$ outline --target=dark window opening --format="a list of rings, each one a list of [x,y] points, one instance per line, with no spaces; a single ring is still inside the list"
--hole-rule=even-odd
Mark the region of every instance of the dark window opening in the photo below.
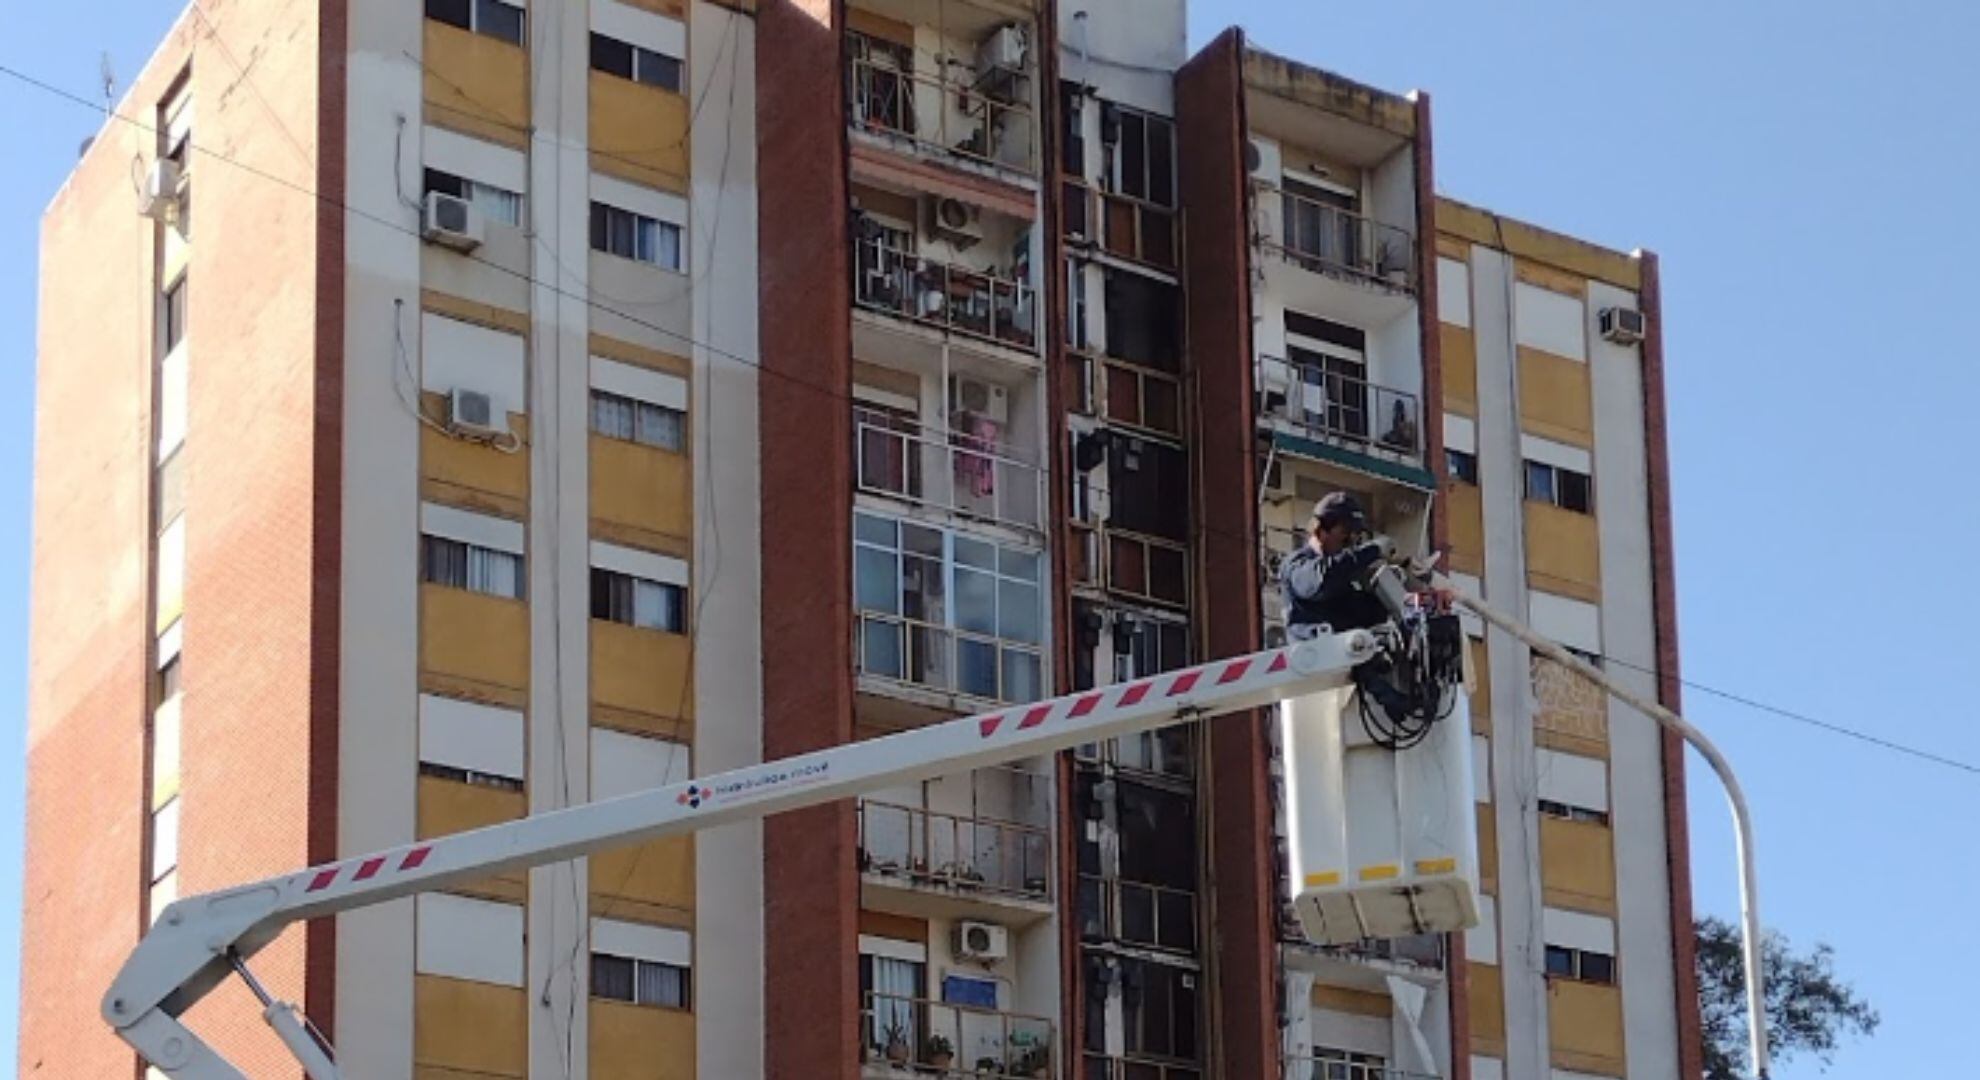
[[[182,276],[164,292],[162,307],[165,352],[169,354],[184,338],[186,333],[189,301],[189,283],[186,276]]]
[[[1448,472],[1451,478],[1461,483],[1476,486],[1478,482],[1478,465],[1476,455],[1470,452],[1447,449],[1446,454]]]
[[[615,571],[593,567],[591,574],[591,615],[596,619],[673,633],[685,633],[686,593],[682,586],[658,582]]]
[[[1137,438],[1116,437],[1108,454],[1109,526],[1181,542],[1187,538],[1189,497],[1187,456],[1181,448]]]
[[[591,969],[591,996],[598,999],[665,1008],[686,1009],[690,1007],[691,971],[686,967],[637,959],[593,953]]]
[[[1181,299],[1176,287],[1143,275],[1109,269],[1105,281],[1106,351],[1111,356],[1174,374],[1180,373],[1182,348]]]

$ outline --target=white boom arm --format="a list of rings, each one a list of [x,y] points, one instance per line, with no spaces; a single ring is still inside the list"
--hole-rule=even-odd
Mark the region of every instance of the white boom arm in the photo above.
[[[1353,631],[1244,656],[757,765],[338,862],[228,890],[189,897],[169,906],[127,961],[103,1001],[103,1014],[119,1035],[152,1065],[176,1080],[246,1080],[180,1021],[180,1016],[229,974],[238,970],[266,1007],[263,1015],[299,1059],[311,1080],[337,1080],[339,1071],[291,1006],[271,999],[247,973],[244,962],[293,923],[481,879],[497,872],[575,858],[611,848],[835,800],[886,787],[1047,753],[1186,720],[1218,716],[1348,684],[1354,667],[1377,653],[1376,639],[1367,631]]]

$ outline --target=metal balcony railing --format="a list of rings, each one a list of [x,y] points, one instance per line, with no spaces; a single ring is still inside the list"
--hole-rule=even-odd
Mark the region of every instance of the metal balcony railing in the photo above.
[[[862,871],[906,878],[912,882],[1035,901],[1050,901],[1051,835],[1048,829],[998,819],[957,815],[868,799],[858,803],[859,853]]]
[[[1421,458],[1423,437],[1420,405],[1416,394],[1375,384],[1355,375],[1327,368],[1323,363],[1266,356],[1259,359],[1258,386],[1268,397],[1260,417],[1286,419],[1315,438],[1359,448]]]
[[[890,245],[878,238],[861,238],[856,245],[855,274],[855,300],[860,306],[1030,351],[1037,347],[1037,292],[1031,285],[982,271],[929,259]]]
[[[992,701],[1031,701],[1044,696],[1043,654],[1040,646],[881,611],[863,609],[858,612],[857,643],[860,673],[866,675],[938,691],[955,693]]]
[[[1084,1059],[1086,1080],[1201,1080],[1205,1074],[1203,1066],[1135,1055],[1115,1059],[1089,1053]]]
[[[1442,968],[1445,962],[1445,941],[1441,934],[1420,934],[1391,939],[1374,939],[1342,945],[1318,946],[1322,953],[1349,959],[1372,959],[1412,964],[1423,967]]]
[[[854,129],[908,141],[920,152],[1029,176],[1036,175],[1038,158],[1035,115],[1028,103],[1031,79],[1027,70],[998,68],[972,83],[955,82],[912,71],[904,71],[892,61],[854,58],[849,67],[851,122]]]
[[[983,1007],[870,991],[865,997],[860,1019],[863,1057],[868,1064],[910,1070],[918,1076],[940,1078],[986,1078],[990,1080],[1047,1080],[1056,1076],[1055,1027],[1050,1019]]]
[[[1288,1055],[1285,1059],[1284,1080],[1439,1080],[1434,1074],[1427,1074],[1396,1069],[1379,1062],[1357,1060],[1346,1054],[1317,1050],[1311,1055]]]
[[[1196,949],[1198,929],[1197,896],[1188,890],[1081,873],[1079,877],[1079,910],[1083,936],[1188,953]]]
[[[1280,213],[1277,234],[1265,238],[1265,246],[1305,269],[1323,272],[1342,273],[1412,291],[1416,289],[1413,235],[1409,230],[1381,222],[1328,203],[1270,186],[1259,187],[1259,199],[1277,199]]]
[[[1041,467],[1015,456],[1009,448],[960,431],[935,432],[886,413],[854,408],[856,484],[858,490],[975,519],[1035,532],[1043,530],[1048,477]]]

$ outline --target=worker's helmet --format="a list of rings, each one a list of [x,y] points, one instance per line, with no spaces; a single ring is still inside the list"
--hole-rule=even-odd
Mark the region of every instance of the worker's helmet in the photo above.
[[[1346,492],[1333,492],[1323,497],[1314,505],[1313,518],[1320,528],[1325,529],[1344,523],[1348,525],[1351,531],[1359,532],[1368,529],[1366,515],[1359,501],[1352,495]]]

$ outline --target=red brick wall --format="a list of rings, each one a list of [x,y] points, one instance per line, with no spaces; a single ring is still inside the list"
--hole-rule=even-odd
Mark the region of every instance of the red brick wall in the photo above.
[[[1682,712],[1682,691],[1678,649],[1673,528],[1672,524],[1659,260],[1654,252],[1641,255],[1640,306],[1645,315],[1646,334],[1642,349],[1642,367],[1652,561],[1652,578],[1659,702],[1674,711]],[[1678,735],[1665,729],[1661,739],[1678,1029],[1681,1080],[1697,1080],[1703,1072],[1701,1021],[1695,959],[1684,748]]]
[[[337,566],[316,538],[336,529],[318,501],[317,440],[337,424],[334,403],[319,425],[317,381],[318,337],[318,245],[342,225],[312,196],[253,173],[252,168],[338,200],[336,155],[318,155],[319,5],[308,0],[232,1],[204,5],[235,57],[252,57],[253,94],[236,91],[241,77],[198,17],[188,17],[133,87],[124,110],[150,123],[158,100],[191,59],[196,117],[192,161],[188,437],[184,447],[187,517],[179,885],[182,896],[300,867],[334,837],[334,803],[320,794],[335,765],[313,768],[312,737],[334,713],[334,659],[311,652]],[[137,217],[129,181],[133,153],[153,156],[151,135],[120,127],[82,165],[45,220],[31,725],[28,885],[21,1055],[24,1075],[127,1076],[135,1063],[97,1017],[98,999],[139,932],[147,800],[142,760],[149,642],[149,421],[153,271],[149,222]],[[233,984],[194,1009],[187,1020],[250,1075],[290,1075],[295,1070],[244,990]],[[276,994],[293,1000],[305,996],[303,931],[292,931],[256,960],[256,971]],[[325,969],[310,989],[314,1005],[330,987]],[[341,262],[321,280],[341,280]]]
[[[1178,73],[1176,83],[1179,166],[1187,258],[1185,276],[1198,519],[1195,530],[1198,612],[1207,659],[1247,653],[1263,646],[1257,560],[1256,457],[1254,447],[1248,210],[1244,151],[1247,135],[1242,86],[1243,36],[1232,28],[1209,44]],[[1224,1077],[1269,1078],[1280,1073],[1272,796],[1264,713],[1250,712],[1221,718],[1208,725],[1212,936],[1206,955],[1212,965],[1219,1061]]]
[[[763,645],[765,654],[763,735],[765,757],[774,758],[845,742],[851,737],[851,365],[847,153],[841,64],[843,4],[837,0],[769,0],[760,5],[757,24],[760,288]],[[857,886],[853,805],[844,801],[765,820],[765,1004],[767,1076],[774,1080],[813,1080],[857,1076]]]

